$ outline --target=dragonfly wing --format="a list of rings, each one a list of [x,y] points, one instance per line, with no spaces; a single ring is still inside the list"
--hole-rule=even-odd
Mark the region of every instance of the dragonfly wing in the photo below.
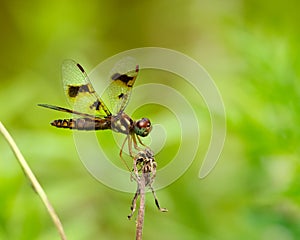
[[[104,94],[109,100],[112,111],[115,114],[117,114],[124,111],[129,101],[133,86],[135,82],[138,75],[139,70],[139,66],[135,64],[135,60],[134,62],[127,59],[124,59],[117,63],[115,67],[111,72],[110,83]]]
[[[94,89],[85,71],[81,65],[72,60],[64,60],[62,67],[62,76],[65,94],[69,102],[75,111],[84,113],[89,114],[95,116],[110,116],[111,113],[102,100],[97,94]]]

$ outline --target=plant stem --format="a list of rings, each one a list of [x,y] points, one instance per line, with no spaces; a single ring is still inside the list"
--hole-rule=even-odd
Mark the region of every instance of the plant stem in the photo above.
[[[16,157],[20,165],[26,176],[30,181],[34,189],[37,193],[41,199],[54,223],[59,233],[62,240],[66,240],[67,239],[65,234],[61,223],[55,211],[47,197],[44,191],[39,183],[31,170],[22,154],[11,136],[2,123],[0,121],[0,131],[10,146]]]
[[[147,173],[142,172],[141,176],[139,178],[138,185],[139,183],[140,195],[140,204],[138,212],[138,216],[136,230],[136,240],[142,240],[142,234],[144,221],[145,207],[145,174]]]

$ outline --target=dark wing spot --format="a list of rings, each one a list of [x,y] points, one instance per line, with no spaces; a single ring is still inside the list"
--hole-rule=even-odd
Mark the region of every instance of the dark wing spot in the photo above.
[[[90,89],[89,85],[87,84],[85,85],[81,85],[79,91],[80,92],[91,92]]]
[[[118,73],[116,73],[112,75],[111,78],[113,80],[118,80],[118,78],[122,75]]]
[[[93,105],[90,106],[90,110],[91,109],[99,110],[101,105],[101,102],[98,100],[94,102]]]
[[[69,86],[68,91],[68,95],[71,97],[76,97],[78,94],[80,87],[81,86]]]
[[[79,68],[82,73],[85,73],[85,71],[81,65],[77,63],[77,67]]]
[[[82,92],[83,93],[85,92],[89,93],[93,93],[94,91],[90,86],[89,84],[84,84],[86,85],[76,86],[68,86],[68,96],[73,97],[77,97],[75,96],[79,95],[77,94]]]
[[[116,74],[113,74],[111,78],[113,79],[111,80],[119,80],[123,82],[127,85],[128,82],[134,79],[134,77],[131,77],[125,74],[122,74],[122,75],[118,73],[114,73]]]
[[[120,99],[124,97],[124,94],[122,93],[118,95],[119,100]]]

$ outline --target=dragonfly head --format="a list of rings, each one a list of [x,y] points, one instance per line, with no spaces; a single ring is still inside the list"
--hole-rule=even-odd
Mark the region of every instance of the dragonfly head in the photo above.
[[[134,132],[138,135],[142,137],[146,137],[150,132],[152,128],[150,120],[147,118],[143,118],[137,121],[136,122],[134,126]]]

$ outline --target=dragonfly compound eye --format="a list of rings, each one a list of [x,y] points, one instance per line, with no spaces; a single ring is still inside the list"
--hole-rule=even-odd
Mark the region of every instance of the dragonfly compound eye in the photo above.
[[[150,132],[152,128],[150,120],[147,118],[144,118],[140,119],[140,120],[136,122],[135,127],[135,133],[140,136],[144,137],[148,135]]]

